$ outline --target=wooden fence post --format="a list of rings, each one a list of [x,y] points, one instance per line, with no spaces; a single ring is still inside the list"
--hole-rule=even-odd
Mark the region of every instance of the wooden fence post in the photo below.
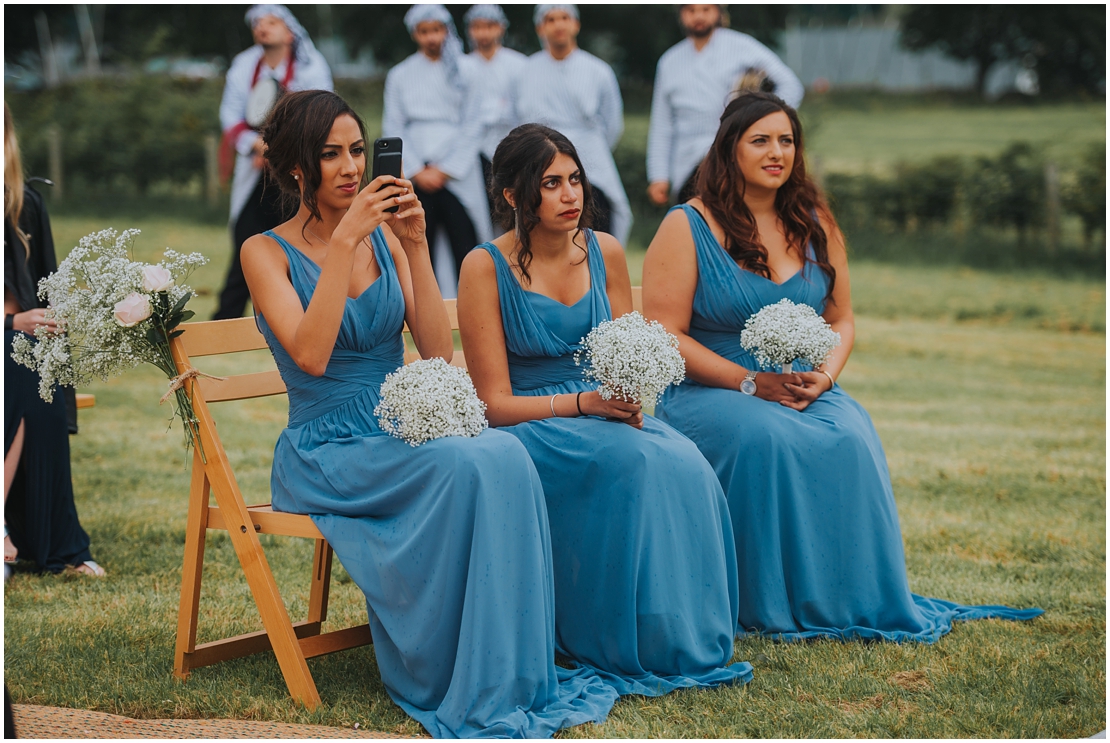
[[[1060,243],[1060,182],[1058,165],[1053,161],[1048,161],[1045,166],[1046,221],[1047,246],[1050,254],[1056,253]]]
[[[212,133],[205,136],[206,193],[208,205],[212,207],[218,206],[220,193],[218,163],[218,137]]]
[[[60,201],[64,195],[62,156],[62,139],[60,129],[57,124],[50,124],[46,131],[48,151],[48,165],[49,177],[54,183],[52,193],[55,199]]]

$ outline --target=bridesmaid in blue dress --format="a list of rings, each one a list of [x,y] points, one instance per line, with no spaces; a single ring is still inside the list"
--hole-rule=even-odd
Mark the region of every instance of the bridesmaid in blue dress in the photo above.
[[[655,414],[694,440],[715,469],[726,492],[735,532],[740,586],[739,633],[762,633],[787,639],[828,637],[934,642],[960,620],[992,617],[1027,620],[1043,612],[995,606],[966,606],[912,594],[908,586],[900,527],[884,452],[868,413],[835,383],[853,347],[854,330],[844,239],[804,168],[801,128],[795,111],[770,93],[748,93],[729,104],[699,177],[699,197],[669,212],[648,250],[644,266],[644,311],[679,337],[689,379],[666,392]],[[747,319],[761,308],[784,299],[813,307],[841,335],[842,343],[819,370],[803,364],[794,374],[763,371],[739,341]]]
[[[382,431],[373,413],[384,377],[403,363],[402,323],[407,321],[422,357],[453,356],[450,326],[430,265],[423,212],[409,181],[382,176],[361,189],[366,163],[365,127],[348,105],[329,91],[306,91],[288,95],[277,104],[263,133],[271,174],[299,206],[292,220],[245,243],[241,257],[260,326],[290,393],[289,423],[276,444],[271,483],[275,510],[310,514],[366,597],[378,666],[389,695],[435,737],[548,737],[561,727],[605,719],[618,695],[587,669],[568,671],[554,666],[554,596],[549,533],[541,485],[524,448],[511,435],[489,430],[474,438],[447,437],[414,448]]]
[[[622,694],[659,695],[680,688],[745,682],[752,677],[749,663],[731,664],[737,595],[732,529],[724,496],[711,467],[688,439],[643,413],[639,404],[602,399],[572,360],[580,341],[597,323],[632,310],[631,290],[623,250],[614,237],[581,228],[591,205],[590,188],[571,142],[556,131],[533,123],[514,129],[495,151],[491,194],[504,224],[518,228],[469,253],[461,270],[458,305],[460,330],[470,372],[491,424],[523,441],[541,477],[550,521],[555,579],[557,649],[596,671]]]

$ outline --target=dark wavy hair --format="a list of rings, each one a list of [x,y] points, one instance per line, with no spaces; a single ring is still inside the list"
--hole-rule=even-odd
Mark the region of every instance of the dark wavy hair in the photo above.
[[[350,115],[357,123],[363,139],[367,137],[364,123],[354,110],[339,96],[329,91],[319,90],[308,90],[285,94],[278,100],[269,116],[261,134],[266,147],[265,157],[271,176],[281,189],[283,198],[283,210],[294,209],[302,200],[315,220],[321,219],[317,201],[317,192],[321,183],[320,159],[329,134],[336,120],[343,115]],[[297,179],[293,179],[292,170],[299,165],[304,181],[304,194],[302,198]],[[359,189],[367,184],[369,167],[364,170]]]
[[[743,268],[768,278],[767,252],[760,240],[756,223],[744,200],[746,183],[737,161],[737,149],[741,137],[751,126],[764,117],[782,111],[789,118],[794,135],[795,153],[793,167],[789,177],[776,194],[775,207],[782,222],[789,245],[802,253],[804,261],[816,263],[827,275],[829,283],[826,299],[831,298],[837,272],[828,262],[828,237],[818,218],[818,214],[834,224],[833,217],[821,193],[806,172],[802,128],[796,111],[775,94],[760,91],[744,92],[728,104],[720,119],[720,126],[712,146],[700,168],[696,192],[725,233],[725,249]],[[812,245],[814,261],[808,256],[807,245]]]
[[[497,145],[492,162],[489,195],[496,221],[506,230],[516,230],[520,246],[517,262],[524,280],[530,281],[528,270],[532,257],[530,233],[541,222],[536,212],[542,200],[541,185],[544,173],[559,153],[566,154],[573,159],[580,173],[583,192],[583,206],[578,228],[572,240],[583,251],[584,259],[588,254],[585,244],[579,244],[578,237],[596,221],[596,203],[591,186],[576,150],[570,140],[558,131],[539,124],[531,123],[516,127]],[[504,196],[505,189],[511,191],[517,204],[516,212]]]

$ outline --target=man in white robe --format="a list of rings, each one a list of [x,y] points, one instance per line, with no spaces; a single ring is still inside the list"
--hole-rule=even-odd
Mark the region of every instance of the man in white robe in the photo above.
[[[693,196],[695,171],[711,146],[719,126],[719,117],[732,96],[748,84],[747,75],[756,85],[762,77],[767,87],[791,106],[798,107],[805,91],[799,79],[771,50],[750,36],[725,27],[727,18],[721,5],[681,5],[679,19],[687,38],[666,51],[658,62],[653,94],[647,151],[648,195],[656,205],[666,205],[671,198],[683,202]]]
[[[564,134],[576,148],[587,177],[595,189],[600,214],[594,229],[613,234],[622,244],[626,244],[632,224],[632,212],[612,154],[623,132],[623,102],[615,74],[608,64],[578,47],[576,41],[580,26],[576,5],[537,5],[534,15],[536,30],[545,48],[529,57],[517,85],[516,110],[520,122],[544,124]]]
[[[254,91],[257,105],[259,86],[272,85],[278,92],[317,89],[333,90],[332,76],[326,61],[316,49],[302,26],[284,5],[265,4],[252,6],[246,14],[246,22],[251,28],[255,44],[235,57],[227,73],[220,109],[221,126],[224,133],[224,150],[221,154],[225,169],[229,170],[234,154],[234,170],[232,178],[230,218],[233,246],[232,260],[213,320],[241,317],[250,295],[240,265],[240,248],[247,238],[277,226],[289,216],[282,213],[279,187],[263,174],[262,142],[258,130],[259,120],[248,123],[248,104]]]
[[[502,45],[502,40],[509,24],[501,5],[493,4],[476,4],[465,13],[464,19],[473,50],[468,56],[474,63],[476,78],[484,93],[480,110],[480,115],[483,131],[479,152],[484,182],[488,190],[493,156],[498,144],[518,123],[513,103],[514,89],[527,59],[526,55]]]
[[[390,70],[385,83],[382,137],[400,137],[403,141],[403,167],[425,209],[435,272],[444,297],[455,297],[458,271],[463,258],[474,246],[491,238],[490,218],[478,153],[483,128],[478,112],[483,97],[474,79],[473,62],[464,55],[451,17],[444,5],[414,5],[405,16],[405,24],[420,49]]]

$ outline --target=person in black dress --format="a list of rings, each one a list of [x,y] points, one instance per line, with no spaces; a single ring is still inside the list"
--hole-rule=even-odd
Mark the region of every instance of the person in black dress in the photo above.
[[[12,360],[12,342],[18,332],[33,335],[36,326],[57,327],[44,316],[44,304],[37,297],[37,283],[56,269],[57,265],[49,219],[41,195],[24,184],[19,152],[9,109],[5,103],[5,179],[4,197],[5,291],[5,562],[13,562],[17,556],[34,562],[38,569],[58,573],[70,568],[86,575],[103,576],[106,572],[91,558],[89,538],[78,520],[71,480],[66,395],[58,388],[51,403],[44,402],[38,393],[39,375]]]

